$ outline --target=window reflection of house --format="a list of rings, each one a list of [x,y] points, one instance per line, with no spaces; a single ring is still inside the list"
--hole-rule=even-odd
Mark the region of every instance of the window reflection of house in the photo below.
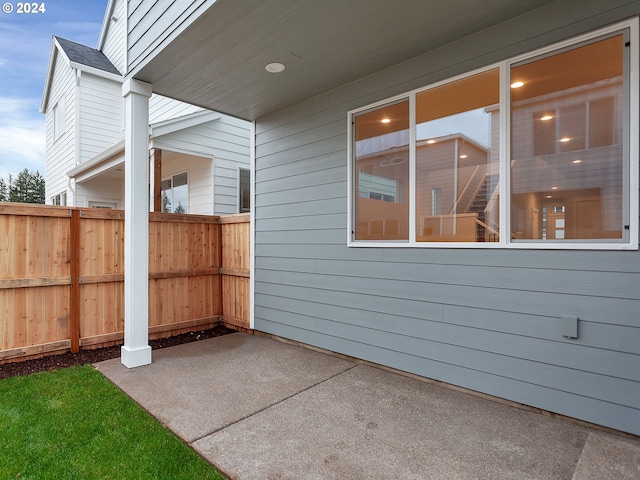
[[[416,142],[416,199],[417,237],[419,241],[485,241],[486,231],[483,227],[478,228],[478,220],[483,223],[488,220],[487,207],[490,203],[497,209],[497,178],[492,175],[488,168],[489,152],[487,148],[465,135],[459,133]],[[366,142],[380,144],[380,139],[373,138],[362,141],[356,148],[360,153],[372,150],[372,154],[361,154],[358,158],[357,172],[359,217],[358,228],[359,238],[380,239],[398,238],[400,225],[407,223],[408,210],[401,205],[407,203],[409,165],[407,147],[394,147],[381,151]],[[387,205],[383,202],[399,205]],[[498,221],[492,218],[494,224]]]
[[[490,156],[487,148],[465,135],[459,133],[417,142],[416,147],[416,235],[418,241],[485,241],[488,233],[482,225],[488,220],[487,208],[493,197],[497,209],[497,179],[490,175],[488,164]]]
[[[406,146],[388,148],[386,151],[375,151],[371,154],[365,154],[359,157],[357,175],[359,212],[358,231],[360,235],[373,239],[400,239],[407,238],[408,234],[408,153]],[[360,146],[362,151],[379,148],[365,144],[371,140],[363,140]]]
[[[623,159],[622,141],[624,100],[623,90],[623,37],[619,35],[512,68],[512,77],[529,79],[523,87],[512,90],[512,175],[511,192],[512,196],[511,229],[516,239],[550,240],[622,238]]]
[[[354,176],[354,184],[357,194],[355,198],[356,224],[356,238],[371,240],[408,241],[409,234],[409,110],[407,101],[402,101],[377,110],[360,115],[355,124],[355,134],[354,153],[356,158]]]

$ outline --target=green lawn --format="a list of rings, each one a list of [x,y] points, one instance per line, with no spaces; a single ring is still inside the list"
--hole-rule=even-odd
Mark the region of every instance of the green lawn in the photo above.
[[[90,366],[85,366],[0,380],[0,479],[225,479],[222,475],[185,445],[181,440],[165,429],[137,404]]]

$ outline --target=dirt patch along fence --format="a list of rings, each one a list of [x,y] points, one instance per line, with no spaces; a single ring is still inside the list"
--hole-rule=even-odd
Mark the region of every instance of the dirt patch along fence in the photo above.
[[[37,206],[0,203],[0,363],[83,348],[93,348],[122,342],[124,326],[124,212],[113,210]],[[249,329],[249,215],[209,216],[150,213],[149,234],[149,338],[158,338],[212,327],[222,323],[237,329]]]

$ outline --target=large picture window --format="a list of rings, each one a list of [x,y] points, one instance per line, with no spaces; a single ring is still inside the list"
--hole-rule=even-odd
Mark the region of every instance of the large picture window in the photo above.
[[[638,97],[637,46],[629,39],[637,36],[637,20],[613,27],[421,89],[381,104],[350,112],[351,133],[350,204],[351,214],[350,245],[377,246],[383,245],[552,248],[638,248],[638,121]]]

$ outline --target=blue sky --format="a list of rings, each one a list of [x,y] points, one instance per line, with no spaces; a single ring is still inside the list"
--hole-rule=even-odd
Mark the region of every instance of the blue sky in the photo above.
[[[52,0],[36,3],[44,5],[45,13],[17,14],[18,1],[0,0],[2,7],[0,14],[0,177],[7,179],[9,173],[14,175],[25,168],[33,171],[38,170],[43,176],[45,169],[45,145],[44,116],[39,111],[51,48],[53,35],[58,36],[96,48],[104,14],[108,0]],[[6,3],[11,4],[12,12],[6,13]]]

